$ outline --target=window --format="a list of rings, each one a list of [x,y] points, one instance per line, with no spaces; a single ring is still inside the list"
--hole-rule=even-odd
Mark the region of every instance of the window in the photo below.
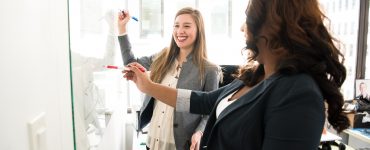
[[[205,24],[206,32],[208,55],[210,60],[216,63],[221,64],[232,64],[237,65],[242,64],[244,60],[241,54],[241,49],[245,47],[245,38],[242,36],[244,35],[240,30],[241,25],[246,21],[245,11],[247,7],[248,1],[242,0],[217,0],[211,2],[214,4],[207,3],[203,1],[200,1],[199,8],[203,15],[205,20]]]
[[[198,0],[178,0],[175,2],[175,6],[176,10],[178,10],[184,7],[190,7],[197,8],[198,6],[198,2],[199,4]]]
[[[341,33],[341,23],[339,21],[337,25],[338,26],[336,34],[340,35]]]
[[[366,48],[368,49],[364,50],[363,55],[364,55],[366,56],[362,58],[366,59],[363,61],[367,62],[365,64],[365,73],[364,78],[366,79],[370,79],[370,53],[369,55],[370,51],[370,40],[369,31],[370,23],[367,22],[370,20],[370,19],[369,17],[367,21],[366,19],[366,23],[368,23],[367,30],[367,44]],[[369,3],[367,6],[369,7]],[[366,8],[369,9],[370,11],[370,8]],[[370,3],[369,0],[368,2]]]
[[[211,27],[211,34],[214,36],[228,36],[230,32],[229,30],[231,21],[229,18],[231,17],[230,10],[229,11],[230,7],[229,2],[228,0],[214,0],[211,5],[212,5],[211,10],[210,18],[210,22],[209,23],[213,26],[209,26]]]
[[[365,79],[370,79],[370,54],[368,53],[370,53],[369,49],[367,49],[366,54],[366,58],[365,73]],[[368,44],[369,46],[369,43]]]
[[[354,34],[355,24],[354,22],[351,22],[351,28],[350,26],[351,30],[350,28],[350,34]]]
[[[342,4],[349,5],[348,2],[344,2],[344,0],[322,0],[320,1],[326,16],[328,17],[331,25],[338,28],[334,30],[331,29],[334,37],[340,41],[340,45],[338,45],[344,56],[345,60],[344,64],[347,70],[347,76],[346,80],[342,86],[342,92],[345,100],[353,99],[354,93],[354,83],[356,76],[356,67],[357,51],[358,23],[359,22],[358,17],[352,17],[355,16],[359,16],[359,1],[353,1],[351,9],[344,9],[348,6],[341,6]],[[328,4],[334,4],[333,6],[327,5]],[[333,3],[325,3],[329,1]],[[339,7],[335,7],[335,4]],[[339,10],[333,10],[336,8]],[[350,30],[350,32],[347,31]]]
[[[352,0],[352,9],[354,9],[358,6],[355,5],[357,5],[357,1],[356,0]]]
[[[335,12],[336,2],[337,1],[332,1],[333,3],[332,7],[332,11]],[[331,5],[327,6],[328,7]]]
[[[141,14],[141,21],[140,37],[143,38],[159,38],[163,37],[163,6],[162,8],[163,1],[161,0],[141,0],[140,8]]]

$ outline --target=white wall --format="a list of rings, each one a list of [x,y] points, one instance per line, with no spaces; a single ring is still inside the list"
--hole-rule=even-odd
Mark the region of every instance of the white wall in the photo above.
[[[46,145],[48,150],[73,150],[73,142],[71,100],[70,84],[68,26],[68,15],[67,0],[13,0],[9,1],[0,1],[0,16],[1,20],[0,27],[0,120],[0,150],[30,150],[30,145],[28,135],[27,123],[43,112],[45,112],[46,128]]]

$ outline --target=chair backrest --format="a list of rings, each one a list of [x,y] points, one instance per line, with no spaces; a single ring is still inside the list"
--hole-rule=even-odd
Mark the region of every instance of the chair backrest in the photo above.
[[[236,78],[231,75],[237,73],[237,71],[239,67],[238,65],[220,65],[220,66],[222,70],[223,76],[222,80],[219,84],[219,88],[220,87],[224,86],[230,83]]]

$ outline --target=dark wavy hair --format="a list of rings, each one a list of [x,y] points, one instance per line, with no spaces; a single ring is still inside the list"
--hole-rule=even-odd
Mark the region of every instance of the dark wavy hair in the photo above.
[[[286,74],[306,73],[313,77],[320,89],[328,106],[328,121],[338,133],[349,127],[349,120],[342,111],[342,106],[344,102],[343,96],[340,91],[341,86],[345,80],[346,76],[346,70],[343,64],[344,59],[343,55],[335,45],[334,42],[338,42],[330,34],[322,22],[327,18],[320,10],[317,0],[250,0],[246,13],[247,17],[246,21],[248,33],[247,45],[246,49],[251,50],[254,54],[250,60],[246,65],[241,67],[238,78],[242,80],[248,85],[252,86],[259,82],[264,74],[263,64],[256,65],[253,62],[258,55],[258,49],[256,45],[257,41],[262,38],[267,41],[267,46],[273,51],[279,49],[284,49],[287,54],[279,61],[277,73]],[[263,38],[259,34],[263,26],[265,31]]]

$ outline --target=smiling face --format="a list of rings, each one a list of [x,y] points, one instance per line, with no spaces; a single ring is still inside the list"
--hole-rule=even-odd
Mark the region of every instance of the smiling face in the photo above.
[[[177,16],[175,20],[173,31],[173,37],[177,45],[180,49],[188,49],[192,50],[194,45],[194,43],[197,37],[196,38],[197,32],[197,27],[195,23],[195,22],[190,14],[182,14],[178,16]]]

